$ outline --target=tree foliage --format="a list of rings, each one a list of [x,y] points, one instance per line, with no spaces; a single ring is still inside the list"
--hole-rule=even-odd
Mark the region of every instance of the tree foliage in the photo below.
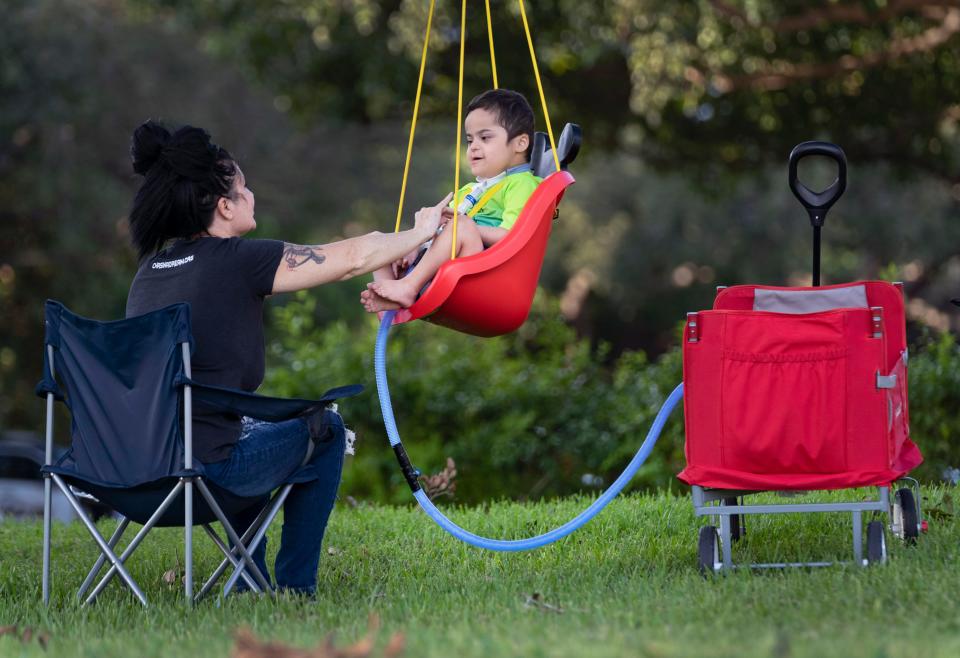
[[[560,117],[585,124],[593,144],[639,146],[647,157],[664,166],[717,169],[779,159],[797,142],[821,136],[842,144],[857,161],[886,160],[959,182],[958,129],[960,109],[960,6],[950,0],[786,0],[697,0],[679,3],[668,0],[554,0],[526,3],[548,89]],[[254,75],[273,89],[306,121],[329,115],[368,121],[408,115],[429,2],[424,0],[371,1],[301,0],[273,3],[256,0],[142,0],[144,6],[165,8],[170,20],[185,21],[204,30],[216,52],[247,62]],[[433,35],[425,111],[450,116],[455,93],[460,3],[439,2]],[[516,2],[492,2],[500,83],[532,92],[532,76]],[[467,88],[475,92],[490,84],[483,6],[469,3]]]
[[[132,172],[128,152],[131,133],[146,118],[204,126],[240,160],[258,195],[258,219],[261,235],[294,241],[329,240],[363,228],[345,226],[348,208],[365,194],[382,195],[374,177],[356,173],[369,170],[380,153],[363,147],[382,138],[373,130],[319,128],[304,137],[273,107],[272,98],[257,90],[233,67],[200,52],[190,35],[131,17],[125,3],[113,0],[91,3],[84,0],[14,0],[4,5],[0,58],[0,318],[0,428],[41,426],[42,406],[32,392],[40,377],[43,331],[43,299],[55,297],[80,314],[99,319],[123,317],[126,293],[137,266],[129,245],[126,216],[139,180]],[[344,142],[358,147],[349,167],[330,159],[317,145],[342,149]],[[343,288],[329,291],[327,299],[338,302]]]
[[[528,322],[514,335],[482,340],[419,322],[392,330],[387,355],[391,395],[400,432],[415,464],[426,473],[439,471],[451,456],[458,466],[457,499],[477,501],[500,497],[536,498],[608,485],[641,444],[660,405],[681,379],[679,352],[674,352],[651,364],[641,352],[628,352],[607,366],[603,346],[598,353],[563,321],[555,301],[541,295]],[[316,298],[300,292],[295,300],[275,310],[274,338],[267,347],[271,363],[264,389],[281,396],[317,396],[330,387],[350,383],[364,383],[367,392],[340,404],[346,420],[358,434],[358,454],[345,474],[344,493],[359,497],[402,502],[408,494],[385,435],[374,381],[372,348],[378,325],[373,317],[357,328],[340,321],[329,324],[316,322]],[[668,485],[682,464],[682,415],[678,409],[664,432],[653,456],[634,482],[641,486]]]

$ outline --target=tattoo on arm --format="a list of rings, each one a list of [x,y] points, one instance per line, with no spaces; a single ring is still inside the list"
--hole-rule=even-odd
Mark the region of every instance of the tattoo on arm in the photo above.
[[[289,269],[295,269],[306,263],[311,262],[316,263],[318,266],[324,262],[326,257],[321,253],[321,249],[316,247],[286,243],[284,245],[283,258]]]

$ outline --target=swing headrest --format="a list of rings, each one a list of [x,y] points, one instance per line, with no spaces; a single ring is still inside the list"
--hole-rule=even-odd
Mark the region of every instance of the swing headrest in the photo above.
[[[531,165],[533,174],[544,179],[556,170],[552,152],[547,134],[543,132],[535,132],[533,143],[531,151]],[[569,164],[576,160],[582,141],[582,131],[578,124],[567,123],[561,133],[557,143],[558,157],[561,169],[566,170]]]

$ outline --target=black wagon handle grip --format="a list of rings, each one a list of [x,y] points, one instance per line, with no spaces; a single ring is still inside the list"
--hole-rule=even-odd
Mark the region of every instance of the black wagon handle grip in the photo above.
[[[842,195],[846,188],[847,176],[847,161],[843,150],[838,146],[829,142],[815,141],[808,141],[795,146],[789,156],[789,164],[788,177],[790,189],[807,211],[812,225],[816,227],[823,226],[828,210]],[[827,157],[835,161],[838,167],[837,177],[830,186],[820,192],[813,192],[798,179],[798,163],[805,157],[815,155]]]

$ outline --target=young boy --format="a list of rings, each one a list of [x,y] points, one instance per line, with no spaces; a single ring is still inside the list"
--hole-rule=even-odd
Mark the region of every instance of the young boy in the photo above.
[[[467,107],[465,127],[469,165],[477,180],[462,187],[457,195],[459,216],[456,234],[458,256],[468,256],[479,252],[501,240],[513,226],[526,202],[541,180],[531,173],[529,162],[534,130],[534,116],[530,106],[522,94],[504,89],[488,90],[474,98]],[[443,211],[447,225],[435,238],[420,261],[405,277],[398,278],[417,256],[415,252],[391,266],[374,272],[374,280],[361,295],[361,303],[368,312],[378,312],[412,305],[421,289],[434,277],[440,266],[450,258],[451,250],[453,208]]]

